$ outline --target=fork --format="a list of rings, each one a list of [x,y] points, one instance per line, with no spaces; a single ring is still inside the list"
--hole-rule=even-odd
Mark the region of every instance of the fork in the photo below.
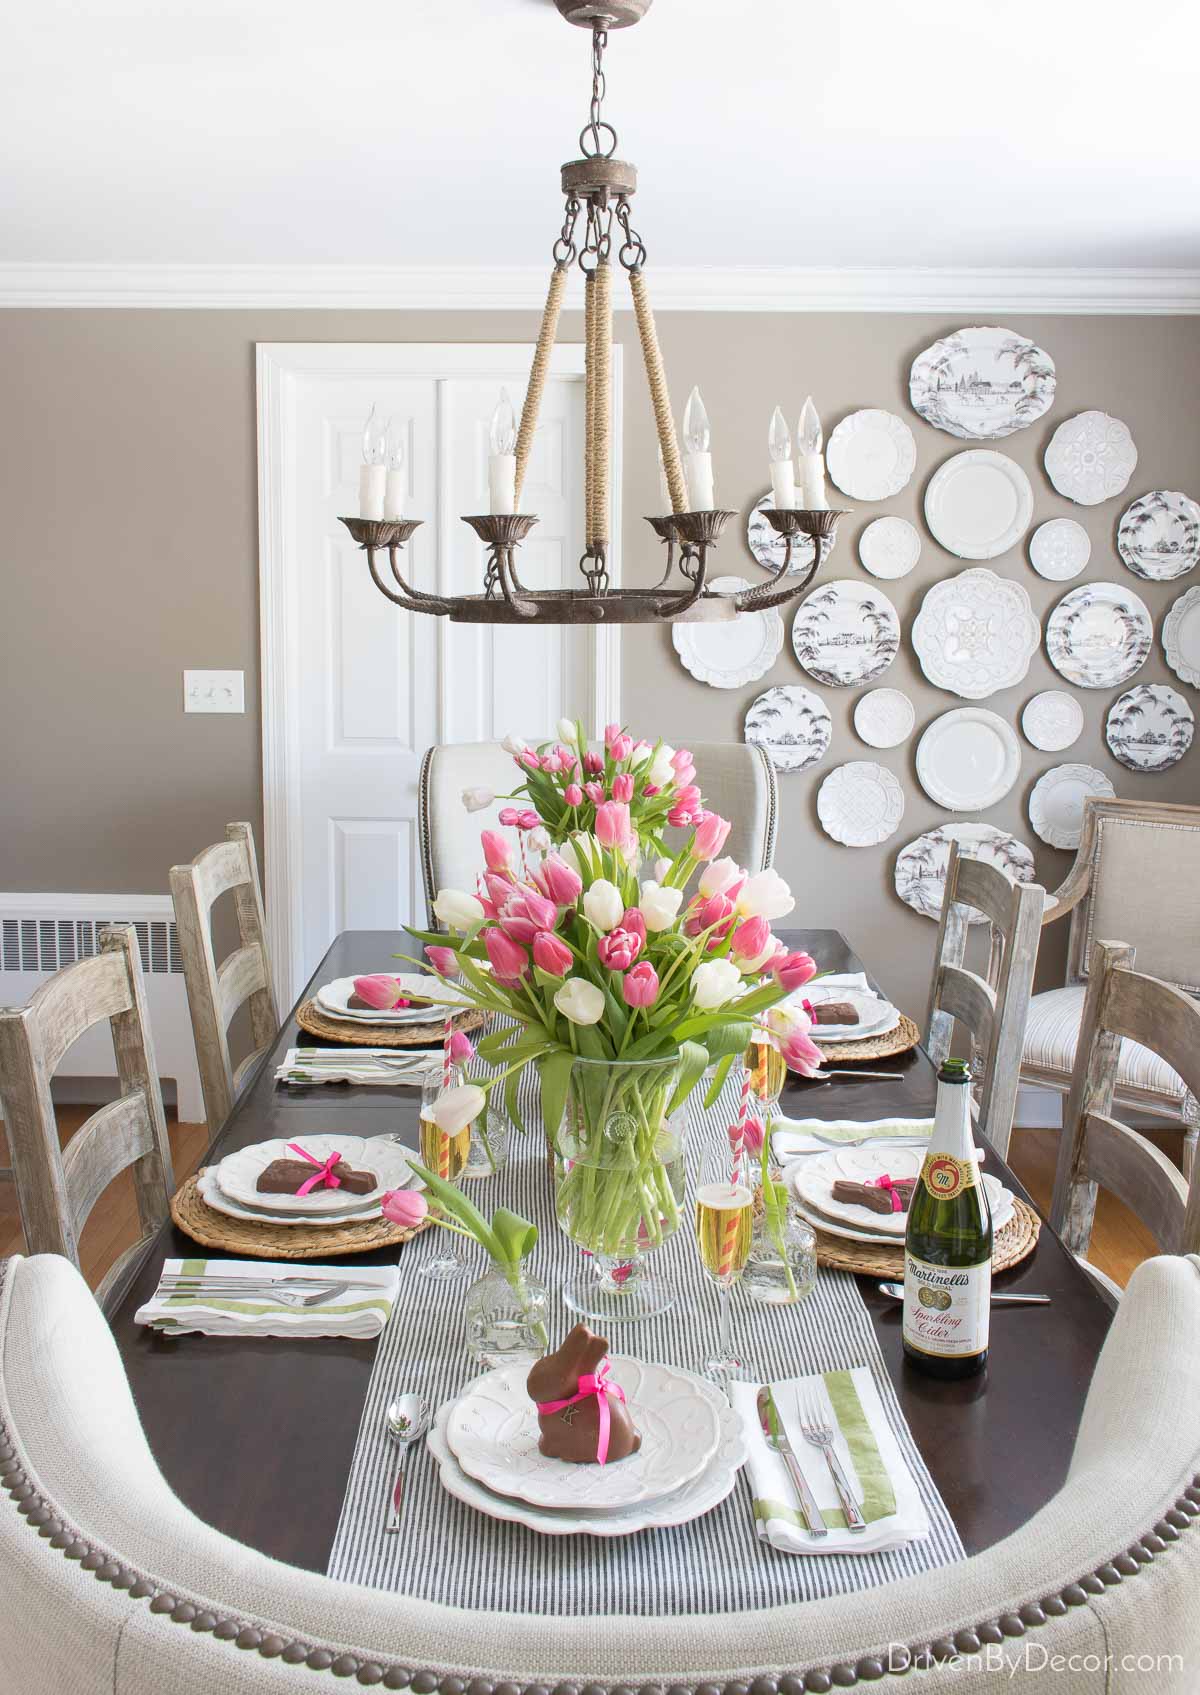
[[[163,1285],[161,1291],[163,1296],[170,1299],[183,1299],[199,1305],[222,1300],[238,1302],[270,1304],[287,1307],[296,1310],[308,1310],[326,1303],[336,1294],[336,1290],[328,1289],[307,1293],[296,1290],[277,1291],[270,1283],[259,1286],[198,1286],[190,1287]]]
[[[866,1523],[834,1448],[834,1430],[826,1416],[824,1398],[819,1391],[806,1391],[803,1405],[797,1390],[797,1411],[802,1433],[806,1441],[821,1451],[828,1468],[846,1518],[847,1529],[852,1532],[865,1531]]]

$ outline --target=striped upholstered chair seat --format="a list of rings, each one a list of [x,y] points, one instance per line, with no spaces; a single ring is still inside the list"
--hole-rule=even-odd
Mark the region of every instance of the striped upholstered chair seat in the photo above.
[[[1047,1082],[1057,1080],[1064,1092],[1068,1086],[1076,1057],[1086,986],[1080,983],[1035,995],[1031,1000],[1025,1034],[1022,1068],[1024,1076]],[[1121,1043],[1117,1077],[1118,1087],[1132,1099],[1150,1096],[1156,1104],[1168,1100],[1181,1107],[1185,1090],[1179,1075],[1152,1050],[1124,1038]]]

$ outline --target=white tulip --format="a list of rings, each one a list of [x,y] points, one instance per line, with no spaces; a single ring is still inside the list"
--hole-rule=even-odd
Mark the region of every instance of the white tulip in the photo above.
[[[502,740],[501,747],[515,758],[527,749],[527,745],[523,739],[511,733]]]
[[[558,1011],[571,1022],[578,1025],[594,1025],[602,1017],[605,1007],[605,997],[601,989],[586,979],[574,977],[565,979],[554,997],[554,1004]]]
[[[654,867],[654,877],[657,883],[662,884],[673,867],[675,861],[666,857],[661,857],[656,860]]]
[[[549,851],[551,844],[551,839],[548,832],[544,826],[539,825],[529,832],[526,839],[528,846],[533,851],[544,854]]]
[[[647,775],[648,783],[663,789],[675,779],[675,772],[671,760],[675,750],[667,744],[663,744],[655,755]]]
[[[611,881],[601,878],[593,882],[583,895],[583,911],[590,923],[601,932],[606,933],[619,925],[624,912],[624,903],[620,892]]]
[[[475,1120],[486,1108],[486,1096],[483,1090],[474,1085],[466,1084],[444,1091],[427,1111],[442,1133],[448,1136],[456,1136]]]
[[[784,917],[795,908],[795,900],[786,881],[775,870],[767,869],[748,879],[739,893],[736,903],[738,913],[745,917],[762,916],[771,921]]]
[[[557,850],[560,858],[581,878],[586,879],[591,876],[593,867],[598,861],[599,845],[594,836],[587,832],[577,832],[559,845]]]
[[[636,769],[643,765],[651,756],[653,752],[653,744],[643,743],[636,744],[631,752],[629,762],[632,769]]]
[[[468,931],[483,922],[484,915],[483,906],[477,898],[465,892],[452,889],[440,890],[433,904],[434,915],[443,923],[453,929]]]
[[[484,787],[468,787],[462,791],[462,802],[467,811],[471,813],[486,809],[494,803],[496,797],[492,791]]]
[[[699,879],[698,890],[702,897],[707,898],[715,894],[723,893],[746,874],[733,858],[727,857],[713,861],[705,867]]]
[[[731,1000],[741,987],[742,979],[737,967],[728,958],[705,962],[696,967],[690,980],[696,1009],[711,1010],[721,1007]]]
[[[571,747],[575,745],[577,737],[577,727],[574,721],[564,717],[559,720],[557,726],[557,733],[560,741],[564,744]]]
[[[662,886],[652,881],[644,884],[641,890],[638,906],[649,932],[660,932],[670,929],[676,922],[683,899],[683,890]]]

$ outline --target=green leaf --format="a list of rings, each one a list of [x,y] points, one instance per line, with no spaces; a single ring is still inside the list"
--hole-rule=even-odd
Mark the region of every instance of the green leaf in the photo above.
[[[509,1264],[518,1265],[532,1251],[538,1240],[538,1227],[522,1216],[500,1206],[494,1211],[491,1223],[492,1234],[501,1251],[501,1255]]]
[[[729,1020],[710,1029],[703,1038],[710,1060],[714,1061],[729,1055],[744,1053],[752,1040],[754,1027],[751,1023],[734,1020]]]
[[[515,1127],[524,1135],[525,1126],[521,1117],[518,1096],[519,1081],[524,1067],[509,1071],[504,1083],[504,1100],[506,1113]]]
[[[484,1216],[462,1191],[414,1160],[410,1160],[411,1169],[419,1175],[440,1206],[466,1228],[493,1259],[501,1256],[499,1244]]]
[[[709,1063],[709,1054],[705,1047],[697,1043],[686,1041],[680,1046],[679,1055],[680,1064],[677,1084],[668,1111],[673,1114],[690,1095]]]
[[[538,1066],[541,1089],[541,1108],[545,1131],[551,1143],[555,1141],[564,1112],[569,1080],[575,1057],[569,1050],[559,1050],[548,1055],[540,1061]]]
[[[704,1098],[704,1105],[706,1109],[711,1109],[715,1104],[726,1084],[730,1071],[736,1057],[735,1053],[728,1053],[718,1063],[713,1080]]]

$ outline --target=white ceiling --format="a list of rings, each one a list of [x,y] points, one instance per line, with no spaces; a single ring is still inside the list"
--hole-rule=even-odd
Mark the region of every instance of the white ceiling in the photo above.
[[[1200,263],[1196,97],[1200,10],[1192,0],[1004,0],[657,0],[645,23],[610,40],[608,112],[643,179],[635,209],[652,261],[674,266],[1197,267]],[[561,216],[556,167],[574,153],[589,94],[588,41],[540,0],[38,0],[7,9],[0,79],[0,263],[526,265],[546,259]]]

